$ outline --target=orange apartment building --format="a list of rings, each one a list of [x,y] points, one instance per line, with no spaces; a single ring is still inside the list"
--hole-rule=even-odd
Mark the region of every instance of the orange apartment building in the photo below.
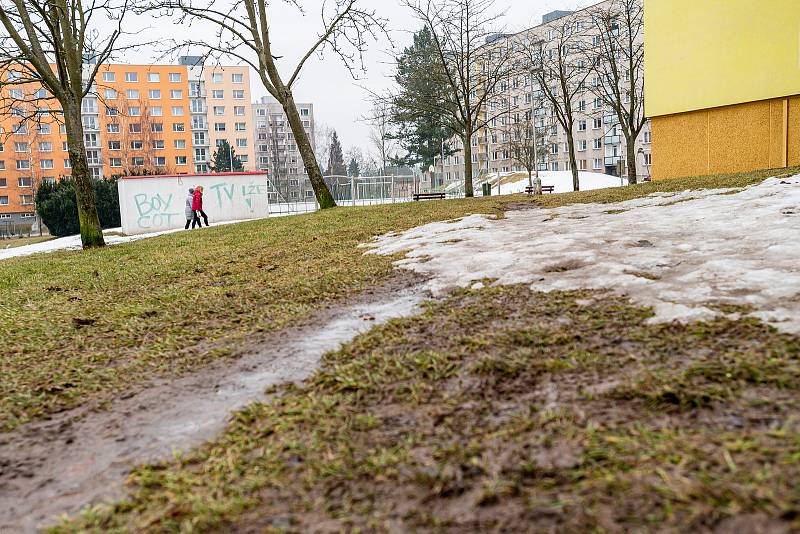
[[[139,65],[113,64],[100,66],[94,90],[82,103],[83,126],[90,171],[94,177],[152,173],[184,174],[208,172],[217,144],[226,138],[245,164],[245,170],[255,170],[255,142],[249,72],[247,67],[216,66],[202,67],[202,58],[184,58],[176,65]],[[34,197],[37,186],[43,181],[53,181],[70,174],[65,131],[54,115],[42,111],[32,118],[34,108],[51,109],[58,105],[55,100],[42,101],[46,94],[35,84],[6,86],[0,89],[0,223],[31,223],[35,222]],[[14,72],[6,72],[0,76],[14,78]]]

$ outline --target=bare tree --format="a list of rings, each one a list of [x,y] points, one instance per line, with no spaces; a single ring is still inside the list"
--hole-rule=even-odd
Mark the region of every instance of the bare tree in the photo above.
[[[391,98],[385,98],[378,96],[374,96],[372,106],[370,112],[364,119],[370,127],[369,134],[370,147],[375,150],[375,156],[380,175],[386,175],[388,163],[394,146],[394,140],[392,136],[392,115]]]
[[[257,71],[265,88],[281,105],[287,118],[318,202],[322,209],[333,207],[337,204],[325,183],[311,143],[295,103],[293,91],[309,58],[326,50],[332,50],[350,69],[363,68],[362,56],[366,49],[368,40],[376,38],[378,33],[384,31],[385,21],[372,10],[363,8],[361,0],[335,0],[322,6],[322,27],[316,39],[297,63],[282,73],[279,63],[282,57],[272,45],[271,27],[278,23],[273,20],[274,8],[265,0],[242,0],[232,3],[225,0],[152,0],[149,9],[163,8],[179,13],[179,23],[206,22],[216,26],[216,44],[209,44],[208,40],[187,41],[180,46],[205,48],[216,54],[237,58]],[[300,0],[287,1],[302,11]]]
[[[70,163],[76,186],[76,194],[82,244],[84,248],[104,246],[104,242],[85,150],[83,126],[81,120],[81,105],[83,98],[91,92],[100,65],[110,59],[117,48],[118,39],[123,35],[122,24],[129,7],[129,0],[97,0],[87,4],[79,0],[9,0],[0,3],[0,23],[5,31],[0,36],[0,71],[16,73],[14,83],[37,83],[46,90],[60,109],[54,111],[61,115],[66,128]]]
[[[615,115],[626,142],[626,164],[629,184],[635,184],[637,180],[636,153],[636,141],[647,120],[644,111],[644,82],[643,77],[644,55],[644,6],[642,0],[611,0],[589,11],[592,35],[592,45],[586,48],[586,60],[597,79],[597,83],[592,83],[590,89]]]
[[[334,129],[322,123],[317,123],[314,132],[316,152],[318,165],[322,166],[327,165],[330,147]]]
[[[546,28],[550,33],[549,41],[527,39],[523,33],[518,39],[518,47],[524,59],[523,69],[530,73],[552,110],[556,120],[566,134],[568,155],[573,179],[573,189],[577,192],[580,188],[575,148],[574,129],[576,117],[577,105],[579,96],[586,91],[585,82],[591,71],[582,52],[586,34],[586,24],[580,15],[564,16]]]
[[[498,23],[501,15],[494,13],[494,0],[403,0],[403,4],[410,8],[431,34],[436,54],[436,68],[419,74],[430,82],[419,84],[421,94],[410,94],[395,99],[395,105],[410,110],[416,109],[421,113],[435,113],[442,117],[443,121],[462,142],[464,151],[465,173],[465,196],[473,197],[473,137],[495,117],[503,113],[503,109],[493,109],[491,103],[502,80],[506,80],[514,67],[508,39],[502,38],[489,45],[493,37],[497,35],[492,27]],[[426,88],[444,86],[446,91],[439,90],[435,98],[426,93]]]
[[[508,134],[508,144],[510,155],[512,160],[527,170],[529,186],[533,188],[536,194],[541,194],[541,181],[538,174],[538,164],[544,154],[544,148],[541,143],[542,137],[537,130],[533,113],[529,109],[512,120]]]

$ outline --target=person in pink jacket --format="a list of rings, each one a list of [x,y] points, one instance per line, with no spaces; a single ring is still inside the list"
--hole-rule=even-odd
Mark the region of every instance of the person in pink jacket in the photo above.
[[[203,193],[203,186],[196,186],[193,195],[192,208],[198,216],[202,217],[207,227],[209,226],[208,218],[203,209],[203,201],[202,197]]]

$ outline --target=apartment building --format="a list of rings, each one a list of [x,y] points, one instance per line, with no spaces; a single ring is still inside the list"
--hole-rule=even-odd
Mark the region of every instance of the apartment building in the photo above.
[[[82,101],[82,118],[89,168],[93,177],[152,173],[173,174],[205,173],[217,146],[225,138],[235,149],[247,171],[256,170],[254,117],[248,67],[233,66],[203,66],[203,57],[184,57],[176,64],[153,65],[101,64],[93,91]],[[15,84],[0,88],[0,191],[0,222],[35,222],[34,203],[35,190],[42,181],[54,181],[71,173],[64,125],[57,120],[57,103],[38,84]],[[0,75],[6,81],[15,81],[19,74],[10,69]]]
[[[179,59],[179,63],[186,66],[189,72],[189,85],[194,173],[203,173],[208,171],[208,165],[221,142],[226,141],[234,148],[246,171],[252,171],[256,169],[253,127],[252,97],[248,67],[237,66],[203,65],[204,58],[200,56],[184,56]]]
[[[282,201],[290,202],[314,198],[313,190],[285,114],[279,102],[271,96],[265,96],[253,105],[253,118],[255,126],[257,169],[268,173],[274,188]],[[305,128],[313,147],[315,134],[314,109],[312,103],[298,103],[297,107]]]
[[[555,112],[532,76],[518,73],[498,83],[498,90],[488,102],[486,112],[492,117],[487,126],[472,138],[473,177],[494,173],[524,171],[523,167],[512,158],[513,147],[509,141],[513,133],[512,125],[520,121],[533,119],[542,153],[538,166],[541,171],[571,171],[566,133],[556,119]],[[585,88],[573,102],[576,119],[574,132],[576,159],[579,170],[620,176],[625,174],[626,147],[616,113],[591,91],[591,86],[601,82],[597,77],[589,76],[586,81]],[[503,53],[514,53],[512,43],[525,42],[541,42],[544,50],[554,46],[554,26],[565,23],[564,17],[572,17],[571,21],[580,20],[581,12],[558,11],[544,15],[542,24],[514,35],[494,36],[487,46],[504,48]],[[464,179],[464,155],[460,140],[454,137],[448,142],[457,153],[445,158],[438,172],[437,183],[441,185]],[[641,179],[650,177],[651,153],[651,128],[648,120],[637,141],[637,174]],[[592,36],[588,31],[584,39],[591,40]],[[586,9],[594,9],[602,3]]]

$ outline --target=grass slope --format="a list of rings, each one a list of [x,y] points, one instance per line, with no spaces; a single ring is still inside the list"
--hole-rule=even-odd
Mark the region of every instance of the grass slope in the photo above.
[[[420,317],[391,321],[325,357],[322,370],[303,385],[281,387],[273,401],[253,405],[236,414],[228,431],[217,440],[170,462],[138,468],[131,477],[133,497],[113,506],[95,508],[52,529],[52,533],[91,532],[635,532],[786,532],[800,528],[800,424],[796,416],[800,407],[800,338],[778,333],[755,320],[719,320],[688,325],[648,325],[649,310],[633,307],[620,297],[597,291],[536,293],[523,285],[459,291],[443,302],[430,304]]]
[[[111,400],[123,389],[130,394],[154,376],[177,376],[215,359],[234,357],[265,333],[301,319],[324,304],[387,279],[391,274],[391,259],[379,256],[365,256],[355,246],[379,234],[474,213],[501,213],[505,203],[533,202],[547,207],[576,202],[609,202],[642,196],[655,191],[675,191],[693,188],[748,185],[771,174],[766,173],[686,179],[644,184],[626,188],[543,196],[534,200],[525,196],[402,204],[332,210],[301,216],[273,219],[169,235],[93,251],[56,253],[0,261],[0,339],[4,340],[0,361],[0,429],[11,429],[28,420],[78,406],[95,406]]]

